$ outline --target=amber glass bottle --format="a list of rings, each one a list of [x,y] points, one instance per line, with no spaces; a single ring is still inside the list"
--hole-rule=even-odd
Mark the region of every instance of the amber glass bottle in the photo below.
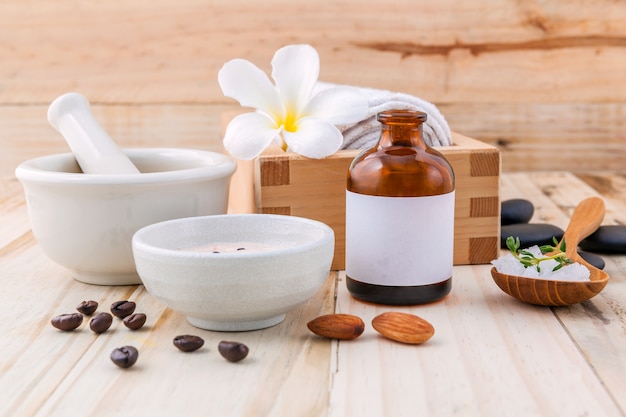
[[[347,288],[355,298],[375,303],[394,305],[411,305],[436,301],[446,296],[451,289],[453,257],[454,221],[454,176],[452,168],[443,155],[424,143],[422,136],[422,125],[426,118],[426,113],[404,110],[390,110],[378,114],[381,130],[380,141],[372,148],[364,151],[354,159],[348,171],[346,201],[346,264]]]

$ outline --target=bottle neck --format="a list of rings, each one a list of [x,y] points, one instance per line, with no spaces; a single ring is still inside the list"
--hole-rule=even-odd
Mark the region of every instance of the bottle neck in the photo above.
[[[427,118],[426,113],[422,112],[407,110],[388,110],[378,113],[377,119],[381,124],[381,135],[378,145],[378,149],[390,147],[400,147],[427,148],[422,138],[422,127]]]
[[[383,123],[381,127],[381,133],[378,145],[378,148],[397,147],[405,147],[426,148],[426,145],[423,139],[423,133],[422,122],[417,123]]]

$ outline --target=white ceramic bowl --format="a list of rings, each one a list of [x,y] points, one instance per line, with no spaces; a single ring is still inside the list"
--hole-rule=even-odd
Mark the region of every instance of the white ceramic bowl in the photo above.
[[[138,272],[148,292],[171,308],[186,315],[191,325],[208,330],[227,331],[244,331],[270,327],[283,321],[287,312],[305,302],[317,292],[327,278],[334,252],[334,233],[330,227],[320,222],[299,217],[263,214],[231,214],[218,216],[208,216],[168,221],[148,226],[138,231],[133,238],[133,249]],[[180,250],[204,245],[215,245],[220,253]]]
[[[75,279],[87,283],[105,285],[125,285],[141,283],[136,271],[132,254],[131,240],[134,233],[144,226],[169,219],[226,213],[230,179],[235,170],[235,162],[228,156],[213,152],[188,149],[148,148],[144,149],[129,149],[123,150],[142,173],[131,175],[107,175],[83,174],[71,153],[44,156],[24,162],[16,170],[16,176],[23,184],[33,233],[43,251],[55,262],[69,269]]]

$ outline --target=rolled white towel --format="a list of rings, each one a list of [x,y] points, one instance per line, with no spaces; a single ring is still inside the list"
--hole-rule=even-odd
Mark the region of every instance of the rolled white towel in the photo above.
[[[421,111],[427,113],[427,119],[423,126],[423,136],[426,143],[432,146],[448,146],[452,145],[450,129],[443,115],[435,105],[418,97],[403,93],[363,87],[352,86],[368,97],[369,107],[369,112],[363,120],[349,125],[338,126],[344,137],[342,149],[364,149],[374,146],[380,136],[380,124],[376,119],[377,113],[387,110],[410,110]],[[338,86],[337,84],[319,82],[317,87],[321,90]]]

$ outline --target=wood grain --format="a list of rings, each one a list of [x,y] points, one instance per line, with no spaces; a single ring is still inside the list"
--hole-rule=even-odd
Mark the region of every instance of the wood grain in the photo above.
[[[587,173],[593,170],[622,170],[626,163],[626,143],[624,137],[626,106],[616,105],[584,104],[575,105],[543,104],[508,105],[498,104],[467,104],[440,105],[450,124],[455,130],[499,149],[502,161],[502,170],[506,172],[537,170],[568,170]],[[242,110],[236,104],[92,104],[94,115],[112,137],[122,146],[175,146],[221,150],[222,115]],[[33,105],[0,105],[0,145],[4,151],[0,153],[0,172],[10,174],[20,162],[36,156],[69,151],[64,140],[48,123],[46,118],[47,104]],[[10,145],[17,141],[21,143],[18,148]]]
[[[576,329],[572,329],[572,337],[584,354],[597,364],[596,370],[611,388],[614,397],[623,411],[626,410],[626,398],[619,394],[626,391],[626,383],[622,377],[626,371],[626,365],[616,352],[625,344],[626,311],[619,301],[626,299],[625,278],[622,268],[626,267],[626,257],[620,256],[614,259],[608,256],[604,258],[607,264],[604,270],[608,273],[611,279],[605,291],[591,300],[580,304],[552,309],[558,318],[567,326],[577,322]],[[562,172],[544,173],[517,173],[503,176],[502,187],[502,199],[524,196],[535,204],[535,212],[531,222],[550,223],[565,229],[568,223],[568,216],[579,201],[592,196],[601,196],[605,202],[606,212],[603,224],[626,224],[626,212],[623,208],[624,200],[624,193],[604,193],[569,173]],[[611,173],[583,175],[584,178],[595,178],[595,183],[623,185],[623,176]],[[601,336],[607,342],[599,344],[595,338]]]
[[[175,3],[165,0],[105,3],[76,0],[1,2],[0,8],[0,129],[11,134],[7,140],[43,140],[36,128],[46,121],[42,111],[56,96],[69,91],[80,91],[94,103],[109,106],[109,113],[124,114],[128,105],[148,106],[131,121],[114,118],[114,131],[122,138],[149,132],[164,124],[181,145],[188,145],[182,125],[202,126],[193,142],[213,132],[205,124],[219,113],[187,113],[190,105],[233,105],[233,101],[222,96],[216,74],[226,61],[239,57],[249,59],[268,73],[273,52],[288,43],[310,43],[320,52],[322,80],[404,92],[425,98],[441,107],[453,130],[503,148],[503,171],[620,169],[626,159],[623,116],[626,103],[625,61],[626,35],[626,3],[609,0],[559,0],[548,2],[501,0],[496,7],[486,0],[464,3],[447,0],[431,3],[390,0],[383,5],[373,0],[323,1],[316,2],[276,0],[269,2],[189,0]],[[39,111],[34,126],[10,114]],[[158,105],[169,107],[164,121],[162,112]],[[53,145],[43,145],[41,151],[51,150]]]
[[[576,415],[587,412],[600,415],[620,415],[620,411],[600,385],[593,383],[594,369],[581,359],[576,343],[557,331],[558,326],[550,310],[521,303],[500,291],[492,282],[487,270],[464,266],[455,268],[452,294],[442,302],[398,310],[415,314],[429,321],[435,328],[435,335],[420,347],[402,345],[383,339],[371,331],[364,333],[357,342],[335,344],[338,365],[333,374],[334,387],[331,397],[331,416],[488,415]],[[345,287],[345,274],[339,277],[338,312],[359,315],[368,324],[376,314],[394,309],[389,307],[366,305],[351,298]],[[499,314],[491,314],[494,308],[499,310]],[[569,377],[558,377],[566,372]],[[454,401],[440,400],[453,397]]]
[[[0,415],[23,416],[116,415],[121,412],[138,417],[166,414],[219,416],[284,415],[329,416],[450,416],[454,415],[511,416],[573,415],[626,416],[625,375],[626,323],[626,255],[605,256],[611,281],[602,293],[586,303],[551,309],[522,303],[500,291],[489,276],[489,265],[454,266],[452,293],[442,302],[413,307],[387,307],[358,302],[347,293],[344,272],[330,274],[324,288],[307,304],[289,313],[286,322],[266,330],[236,333],[209,332],[191,327],[182,315],[164,307],[140,286],[108,287],[81,284],[43,254],[30,230],[23,193],[18,183],[9,175],[0,180],[0,277],[2,281],[0,327],[4,342],[0,345]],[[549,222],[565,228],[574,207],[585,197],[601,195],[606,205],[605,225],[625,222],[624,176],[608,173],[574,174],[563,172],[505,173],[501,178],[502,198],[529,198],[536,207],[532,222]],[[72,311],[81,300],[97,299],[103,312],[114,301],[131,298],[148,317],[146,327],[134,333],[116,321],[108,332],[96,337],[85,324],[73,333],[62,333],[48,324],[52,315]],[[401,345],[378,335],[370,325],[372,318],[385,311],[411,312],[433,323],[435,335],[421,346]],[[337,342],[314,336],[305,325],[316,316],[335,312],[352,313],[366,321],[366,331],[356,340]],[[217,354],[217,342],[228,339],[240,340],[250,346],[251,354],[238,365],[227,362]],[[108,358],[112,348],[131,343],[141,351],[137,365],[125,370],[115,367]],[[174,336],[187,333],[205,337],[206,346],[191,355],[180,352],[171,345]]]
[[[42,256],[31,234],[27,244],[11,248],[9,257],[2,257],[2,281],[17,292],[3,295],[3,303],[10,302],[18,309],[12,312],[5,308],[1,314],[0,330],[12,341],[3,344],[0,366],[0,415],[114,415],[121,410],[136,416],[171,414],[193,415],[199,412],[217,416],[284,415],[296,410],[319,416],[328,396],[329,345],[308,337],[306,322],[319,315],[332,312],[336,278],[332,273],[323,288],[304,306],[288,314],[286,322],[262,332],[228,333],[210,332],[191,327],[183,316],[166,308],[140,286],[102,287],[78,283],[70,278],[69,273]],[[101,335],[93,334],[85,323],[75,332],[61,332],[51,326],[48,321],[53,315],[73,311],[79,301],[93,299],[100,303],[99,311],[106,311],[113,301],[129,299],[137,302],[137,311],[147,314],[148,320],[143,328],[134,332],[127,329],[116,318],[111,329]],[[234,365],[224,360],[217,351],[218,341],[234,339],[248,345],[251,352],[244,362]],[[111,363],[109,355],[114,348],[130,344],[138,348],[140,356],[137,365],[122,371]],[[205,347],[192,354],[184,354],[173,347],[172,340],[177,334],[195,334],[205,338]],[[144,390],[148,381],[157,381],[149,393]],[[20,265],[29,267],[20,272]]]
[[[187,0],[175,5],[165,0],[153,1],[149,7],[137,0],[116,4],[86,3],[75,0],[61,0],[52,5],[42,0],[31,0],[15,5],[7,2],[1,6],[3,58],[2,77],[6,86],[0,95],[5,103],[32,103],[34,98],[47,100],[69,89],[79,89],[98,102],[187,102],[225,101],[220,94],[215,75],[225,60],[244,56],[267,70],[274,50],[287,43],[309,42],[319,49],[322,61],[322,78],[329,81],[392,89],[399,87],[410,93],[419,93],[436,102],[513,101],[592,101],[600,97],[606,101],[622,101],[626,87],[621,84],[622,53],[626,31],[621,23],[626,16],[626,5],[605,0],[583,1],[560,1],[543,4],[506,0],[494,8],[487,3],[460,4],[449,0],[427,5],[393,0],[382,7],[375,0],[338,2],[326,0],[318,4],[278,0],[269,4],[232,1]],[[600,85],[613,85],[597,91]],[[388,76],[392,67],[395,77]]]

